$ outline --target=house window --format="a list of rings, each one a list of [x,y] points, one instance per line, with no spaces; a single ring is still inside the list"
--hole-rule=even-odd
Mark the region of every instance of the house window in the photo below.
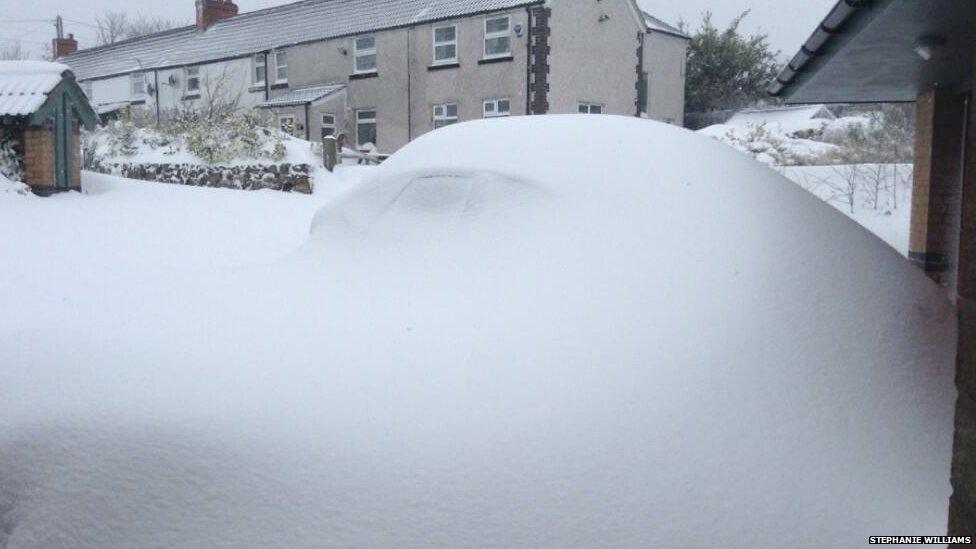
[[[266,58],[264,54],[258,54],[253,57],[252,66],[253,66],[252,75],[252,85],[264,85],[266,82],[267,69],[266,64]]]
[[[288,115],[284,116],[279,116],[279,126],[282,131],[288,134],[294,134],[296,126],[295,125],[295,117],[292,115]]]
[[[185,72],[186,96],[198,96],[200,93],[200,67],[186,67]]]
[[[374,110],[364,110],[356,112],[357,128],[357,144],[361,147],[371,144],[375,147],[377,139],[377,112]]]
[[[335,115],[328,113],[324,113],[326,114],[322,114],[321,121],[321,137],[333,136],[336,135]]]
[[[510,16],[506,15],[504,16],[486,18],[484,24],[484,58],[506,57],[511,55],[511,49]]]
[[[433,108],[433,121],[434,129],[436,129],[453,124],[458,122],[458,108],[456,103],[436,105]]]
[[[130,76],[130,91],[132,97],[138,97],[146,95],[147,90],[145,77],[144,73],[135,73]]]
[[[376,72],[377,68],[377,53],[375,37],[369,36],[355,39],[355,63],[354,72],[358,74]]]
[[[510,116],[510,100],[506,98],[507,99],[496,99],[484,101],[483,108],[485,118],[503,117]]]
[[[287,70],[288,69],[286,51],[279,51],[275,53],[276,83],[287,83],[288,79]]]
[[[433,62],[436,64],[452,63],[457,62],[457,27],[453,25],[449,26],[435,27],[433,31],[434,51],[434,57]]]
[[[578,107],[578,112],[584,114],[603,114],[603,105],[594,103],[579,102]]]

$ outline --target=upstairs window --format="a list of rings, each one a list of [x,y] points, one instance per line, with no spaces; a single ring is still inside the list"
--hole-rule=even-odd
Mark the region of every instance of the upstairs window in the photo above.
[[[130,77],[130,93],[132,97],[140,97],[146,95],[147,91],[146,82],[144,73],[133,73]]]
[[[258,54],[253,57],[252,66],[253,66],[252,75],[252,85],[265,85],[267,76],[266,58],[264,54]]]
[[[276,83],[287,83],[288,79],[287,71],[288,69],[286,51],[279,51],[275,53],[275,69]]]
[[[336,126],[335,115],[330,113],[324,113],[321,118],[321,137],[323,138],[336,135]]]
[[[484,117],[486,118],[503,117],[510,116],[510,99],[496,99],[492,100],[488,100],[484,101]]]
[[[433,108],[433,123],[434,129],[436,129],[453,124],[458,122],[458,107],[456,103],[452,103],[448,104],[436,105]]]
[[[582,114],[603,114],[603,105],[594,103],[580,102],[578,105],[578,112]]]
[[[186,67],[185,72],[185,95],[191,97],[200,95],[200,67]]]
[[[457,50],[457,27],[453,25],[449,26],[435,27],[433,31],[434,55],[433,63],[437,64],[445,64],[454,63],[458,61]]]
[[[357,74],[377,72],[377,53],[375,37],[371,36],[362,37],[356,38],[354,43],[355,61],[354,72]]]
[[[506,15],[504,16],[486,18],[484,24],[484,57],[489,58],[506,57],[511,55],[511,31],[510,16]]]

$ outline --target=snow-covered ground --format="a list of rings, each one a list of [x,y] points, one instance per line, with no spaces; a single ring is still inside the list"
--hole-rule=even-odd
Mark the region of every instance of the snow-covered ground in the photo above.
[[[377,169],[346,172],[347,193],[305,196],[187,188],[87,176],[91,194],[40,199],[0,192],[0,311],[0,547],[404,547],[497,546],[543,547],[716,546],[856,547],[878,532],[944,532],[952,436],[955,315],[941,293],[919,270],[853,222],[779,175],[713,140],[662,124],[620,117],[552,116],[480,121],[446,127],[415,141]]]

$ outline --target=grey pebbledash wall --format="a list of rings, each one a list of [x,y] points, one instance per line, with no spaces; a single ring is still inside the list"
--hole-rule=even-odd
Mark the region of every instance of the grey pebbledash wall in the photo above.
[[[311,166],[306,164],[251,165],[239,166],[205,166],[192,164],[148,163],[113,163],[93,161],[88,163],[87,169],[96,172],[115,175],[138,180],[193,186],[250,190],[268,189],[289,192],[298,192],[311,195],[312,189],[310,176]]]

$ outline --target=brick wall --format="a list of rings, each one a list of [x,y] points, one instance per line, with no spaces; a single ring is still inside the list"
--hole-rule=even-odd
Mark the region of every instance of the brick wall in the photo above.
[[[959,238],[957,294],[959,329],[956,382],[959,393],[956,408],[953,460],[951,476],[953,492],[950,502],[949,519],[949,535],[976,536],[976,108],[969,108],[969,132],[966,138],[964,180],[961,195],[961,208]]]
[[[32,128],[24,131],[24,157],[26,176],[26,183],[35,188],[43,190],[48,189],[53,189],[55,185],[55,163],[54,134],[52,130]]]
[[[916,102],[916,144],[913,201],[910,240],[910,259],[927,272],[936,282],[945,286],[950,295],[954,295],[958,240],[962,168],[960,154],[962,148],[966,98],[948,91],[936,90],[922,94]]]

